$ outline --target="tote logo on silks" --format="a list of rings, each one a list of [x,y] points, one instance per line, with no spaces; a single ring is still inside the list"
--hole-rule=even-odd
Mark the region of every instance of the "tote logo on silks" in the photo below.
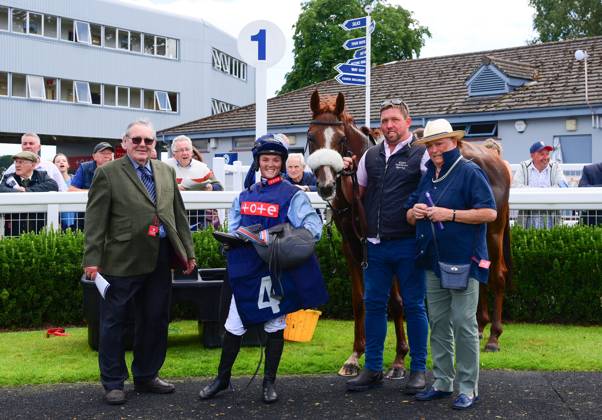
[[[241,214],[248,215],[268,217],[273,218],[277,218],[279,213],[279,206],[278,204],[258,202],[243,202],[240,208]]]

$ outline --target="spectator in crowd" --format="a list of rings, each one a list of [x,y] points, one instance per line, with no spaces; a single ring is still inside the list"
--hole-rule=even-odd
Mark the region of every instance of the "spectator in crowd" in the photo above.
[[[582,176],[578,185],[580,187],[602,187],[602,162],[584,166],[582,172]],[[585,210],[581,212],[582,223],[590,225],[597,225],[602,224],[602,210]]]
[[[503,159],[502,156],[503,150],[501,145],[500,142],[492,138],[487,138],[483,144],[484,147],[495,151],[499,157],[503,160],[504,164],[505,164],[511,179],[512,179],[512,169],[509,162],[508,161]]]
[[[311,191],[313,192],[317,191],[316,179],[313,173],[305,171],[305,163],[303,154],[299,153],[290,153],[286,162],[286,173],[284,178],[301,190],[307,192]]]
[[[62,153],[57,153],[53,159],[53,162],[63,176],[64,181],[68,187],[70,186],[72,177],[68,171],[70,166],[67,157]],[[77,212],[63,212],[60,214],[61,222],[61,226],[64,231],[68,228],[75,228],[76,222]]]
[[[175,138],[172,143],[171,149],[174,157],[167,159],[166,163],[174,168],[176,172],[176,176],[179,188],[181,190],[222,191],[223,187],[206,164],[193,158],[193,146],[190,138],[186,136],[182,135]]]
[[[150,122],[139,119],[128,126],[123,141],[127,155],[98,168],[89,191],[85,217],[85,243],[83,263],[86,276],[94,281],[99,273],[111,284],[104,299],[100,299],[99,365],[106,403],[113,405],[126,403],[124,383],[129,376],[125,358],[123,330],[128,316],[128,306],[134,302],[136,324],[132,365],[131,369],[136,392],[165,394],[174,392],[175,387],[158,376],[166,355],[171,289],[171,268],[173,263],[183,268],[186,274],[191,273],[196,265],[194,247],[182,199],[176,185],[174,169],[159,161],[150,159],[150,153],[156,142],[156,133]]]
[[[29,151],[23,151],[13,155],[14,167],[14,172],[9,173],[5,173],[0,183],[0,193],[9,192],[39,192],[58,191],[58,186],[56,182],[48,176],[45,171],[35,169],[38,163],[38,155]],[[6,222],[5,229],[7,235],[12,236],[18,235],[25,232],[32,231],[38,232],[45,226],[45,221],[44,214],[36,213],[12,213],[4,216]]]
[[[152,148],[151,153],[151,159],[158,159],[158,154],[156,148]]]
[[[421,180],[418,188],[405,205],[407,222],[416,226],[416,246],[417,265],[426,269],[428,310],[431,335],[430,341],[432,354],[434,383],[431,388],[415,395],[417,401],[428,401],[452,396],[455,380],[459,387],[459,394],[451,406],[455,409],[467,409],[479,400],[478,386],[479,372],[479,335],[476,317],[480,283],[487,283],[489,266],[486,237],[487,223],[494,221],[497,215],[495,200],[487,178],[478,165],[463,158],[457,146],[465,131],[454,131],[447,120],[440,119],[427,122],[423,137],[417,144],[425,144],[431,159],[427,164],[428,170]],[[452,272],[465,271],[462,283],[453,288],[444,281],[442,269],[446,263]]]
[[[62,175],[58,169],[53,163],[41,160],[39,157],[41,148],[41,142],[39,136],[34,133],[24,133],[21,138],[21,147],[22,151],[28,151],[38,155],[38,162],[35,168],[46,172],[49,177],[57,183],[59,191],[67,191],[67,186]],[[7,174],[15,172],[15,164],[13,164],[4,172]]]
[[[382,368],[384,344],[387,331],[387,304],[393,278],[398,282],[406,319],[411,361],[409,378],[404,387],[404,393],[411,395],[426,389],[426,369],[428,325],[424,300],[426,291],[424,270],[416,267],[414,262],[416,242],[415,227],[407,222],[403,205],[418,186],[422,173],[422,162],[429,159],[424,146],[414,146],[415,138],[410,128],[412,121],[408,107],[401,99],[385,99],[380,108],[380,127],[385,137],[384,141],[366,151],[357,165],[357,180],[367,219],[367,267],[364,271],[365,292],[364,296],[366,341],[365,366],[357,377],[346,382],[347,389],[353,391],[365,391],[383,384]],[[354,163],[352,158],[344,157],[345,169],[349,169]],[[395,170],[384,170],[388,167]]]
[[[176,172],[176,177],[179,189],[183,191],[222,191],[223,187],[206,164],[202,160],[201,154],[193,147],[191,139],[186,136],[182,135],[175,138],[172,143],[171,149],[174,157],[167,159],[166,163],[174,168]],[[201,229],[211,225],[215,228],[219,228],[220,222],[217,212],[213,209],[199,210],[190,214],[189,219],[193,230]]]
[[[550,160],[550,152],[555,149],[551,146],[547,145],[542,141],[537,141],[531,145],[530,149],[531,159],[526,160],[521,162],[515,173],[513,178],[512,187],[521,188],[529,187],[534,188],[568,187],[568,185],[559,162]],[[561,212],[557,210],[519,210],[517,219],[517,223],[526,228],[549,228],[561,222]]]
[[[96,170],[98,168],[113,160],[114,154],[114,148],[109,142],[100,142],[94,148],[92,154],[92,161],[81,163],[73,178],[69,187],[69,191],[85,191],[89,190]]]

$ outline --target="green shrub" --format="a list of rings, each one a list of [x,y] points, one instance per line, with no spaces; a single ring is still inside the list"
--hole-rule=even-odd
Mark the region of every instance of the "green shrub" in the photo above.
[[[568,228],[554,228],[550,230],[527,230],[517,227],[512,230],[513,286],[507,293],[505,304],[505,318],[517,321],[542,322],[602,323],[602,227],[579,226]],[[82,288],[79,282],[82,273],[83,233],[51,233],[26,234],[19,237],[0,240],[0,328],[28,328],[51,324],[79,324],[83,322]],[[346,261],[341,252],[341,235],[333,228],[331,241],[326,231],[317,246],[317,253],[330,297],[329,302],[322,309],[326,317],[344,319],[352,318],[351,295],[351,282]],[[204,268],[225,267],[225,257],[220,253],[218,243],[213,239],[211,229],[193,233],[198,265]],[[179,318],[195,317],[193,308],[184,306],[175,310],[174,315]]]

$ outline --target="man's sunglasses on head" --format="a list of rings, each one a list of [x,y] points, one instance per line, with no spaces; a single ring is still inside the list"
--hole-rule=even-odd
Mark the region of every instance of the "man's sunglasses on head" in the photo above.
[[[393,98],[391,99],[387,99],[382,102],[380,108],[382,110],[388,107],[394,106],[402,108],[406,110],[408,110],[409,109],[406,103],[400,99],[398,98]]]

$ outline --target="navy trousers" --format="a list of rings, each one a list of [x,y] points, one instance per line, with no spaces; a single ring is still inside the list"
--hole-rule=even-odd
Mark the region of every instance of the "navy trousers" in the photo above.
[[[428,325],[425,304],[426,287],[424,270],[415,267],[414,261],[415,253],[415,238],[402,239],[382,241],[378,246],[368,242],[368,266],[364,272],[365,293],[364,298],[366,312],[365,319],[366,338],[365,367],[372,371],[381,371],[383,367],[383,350],[387,329],[387,305],[394,273],[398,276],[400,289],[407,326],[407,333],[409,344],[411,361],[410,366],[411,371],[426,371]]]
[[[128,304],[133,300],[135,311],[135,328],[132,370],[134,381],[146,381],[156,377],[165,359],[167,344],[171,290],[171,279],[169,263],[170,244],[168,238],[160,239],[160,250],[155,270],[148,274],[129,277],[105,276],[110,285],[105,299],[101,299],[100,311],[99,364],[102,384],[106,390],[123,389],[124,381],[129,377],[125,359],[124,338],[124,329],[128,316]]]

